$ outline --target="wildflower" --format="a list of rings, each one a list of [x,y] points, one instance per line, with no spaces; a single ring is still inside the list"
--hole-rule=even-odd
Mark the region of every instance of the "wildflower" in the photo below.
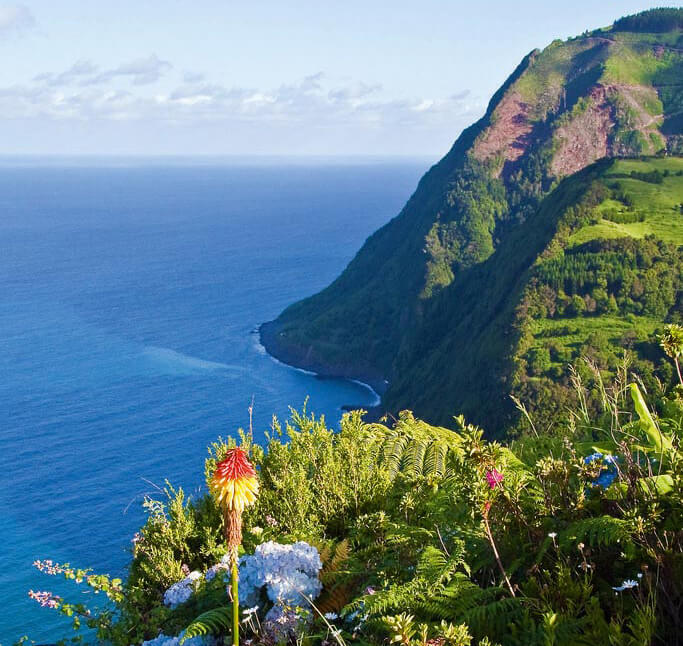
[[[258,491],[258,483],[256,472],[248,459],[244,450],[238,447],[228,449],[224,459],[217,464],[210,483],[210,488],[223,512],[224,522],[224,529],[228,550],[228,556],[231,567],[231,593],[233,609],[233,646],[239,646],[239,636],[238,549],[242,539],[242,514],[245,508],[255,502]]]
[[[638,582],[634,580],[626,580],[622,582],[621,586],[613,586],[613,590],[617,592],[621,592],[624,590],[631,589],[638,586]]]
[[[611,455],[604,455],[598,451],[584,458],[584,463],[587,465],[598,460],[602,460],[603,464],[600,473],[596,479],[592,482],[593,486],[600,487],[604,489],[608,488],[618,476],[617,466],[618,462],[618,457]]]
[[[225,459],[218,463],[211,480],[210,487],[223,511],[225,535],[231,562],[237,564],[238,547],[242,538],[242,513],[244,509],[254,503],[258,490],[258,482],[254,468],[250,463],[244,451],[240,448],[235,447],[227,451]]]
[[[489,485],[491,489],[493,489],[504,480],[504,475],[496,469],[492,467],[492,469],[486,472],[486,478]]]
[[[37,560],[33,562],[33,566],[43,573],[50,575],[56,575],[64,573],[64,568],[51,560],[48,559],[43,561]]]
[[[231,510],[242,512],[248,506],[254,504],[258,489],[258,482],[255,471],[248,459],[244,450],[238,447],[228,450],[225,458],[216,467],[211,482],[211,487],[220,504]]]
[[[28,590],[28,596],[37,602],[43,607],[54,609],[58,608],[61,601],[61,598],[48,591],[38,591]]]

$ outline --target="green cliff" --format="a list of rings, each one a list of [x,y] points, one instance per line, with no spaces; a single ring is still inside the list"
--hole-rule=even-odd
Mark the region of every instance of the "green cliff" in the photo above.
[[[400,215],[372,235],[338,279],[317,295],[288,307],[275,321],[262,326],[262,339],[269,352],[285,361],[331,375],[360,377],[375,384],[389,383],[382,403],[391,413],[407,407],[430,421],[441,423],[458,411],[494,430],[508,426],[515,417],[510,393],[549,399],[560,408],[565,397],[566,363],[587,353],[602,369],[614,368],[619,346],[628,345],[640,363],[638,369],[653,377],[661,358],[651,340],[656,321],[676,318],[680,309],[681,223],[683,152],[683,10],[655,10],[618,20],[614,25],[529,53],[492,99],[484,117],[462,133],[448,154],[426,173]],[[610,163],[615,157],[633,160]]]

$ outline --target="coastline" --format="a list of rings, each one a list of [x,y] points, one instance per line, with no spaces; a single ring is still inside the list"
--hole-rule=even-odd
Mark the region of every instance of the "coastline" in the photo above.
[[[384,413],[382,402],[382,396],[388,387],[388,382],[364,375],[359,375],[356,371],[336,370],[315,361],[291,348],[287,348],[278,342],[279,327],[276,320],[263,323],[256,328],[253,333],[257,336],[258,344],[269,357],[276,362],[322,380],[327,379],[344,379],[355,383],[369,390],[376,399],[371,406],[360,406],[352,404],[343,404],[341,407],[343,411],[350,411],[362,408],[367,411],[366,421],[377,421]]]

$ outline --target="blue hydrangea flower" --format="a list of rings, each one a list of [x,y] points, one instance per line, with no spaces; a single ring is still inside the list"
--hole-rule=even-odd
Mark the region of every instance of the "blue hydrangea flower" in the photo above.
[[[611,455],[604,455],[600,452],[596,452],[584,458],[584,463],[589,464],[595,461],[602,460],[603,463],[601,471],[599,475],[592,483],[593,486],[597,486],[606,489],[611,485],[618,476],[617,463],[618,465],[618,457]]]
[[[172,609],[185,602],[192,596],[198,581],[202,578],[202,574],[197,571],[193,571],[186,577],[180,581],[172,585],[164,594],[164,604]],[[160,646],[156,644],[152,646]]]
[[[299,606],[305,604],[305,598],[316,599],[323,587],[318,578],[322,565],[317,549],[307,543],[302,541],[289,545],[284,545],[269,541],[258,546],[253,555],[242,556],[239,563],[240,589],[240,603],[255,605],[258,601],[260,590],[265,587],[268,598],[275,604],[294,606]]]
[[[166,635],[161,633],[155,639],[144,641],[141,646],[179,646],[179,642],[185,631],[183,631],[176,637]],[[217,640],[211,636],[200,636],[187,639],[182,646],[214,646],[217,644]]]

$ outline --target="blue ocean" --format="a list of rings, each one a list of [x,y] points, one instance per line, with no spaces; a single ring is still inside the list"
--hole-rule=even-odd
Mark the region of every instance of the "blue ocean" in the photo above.
[[[274,416],[287,418],[289,406],[306,406],[337,426],[343,405],[371,406],[377,396],[361,383],[320,378],[276,362],[260,347],[256,328],[294,301],[319,290],[336,277],[370,233],[399,212],[426,166],[425,160],[398,161],[178,160],[0,160],[0,605],[0,642],[8,646],[24,634],[41,644],[68,634],[68,622],[28,598],[27,590],[53,590],[76,601],[88,601],[79,587],[63,584],[31,567],[34,560],[47,558],[124,576],[133,535],[144,519],[141,503],[145,494],[156,494],[166,479],[194,494],[201,490],[204,457],[208,443],[248,425],[248,408],[253,397],[255,435],[262,439]]]

